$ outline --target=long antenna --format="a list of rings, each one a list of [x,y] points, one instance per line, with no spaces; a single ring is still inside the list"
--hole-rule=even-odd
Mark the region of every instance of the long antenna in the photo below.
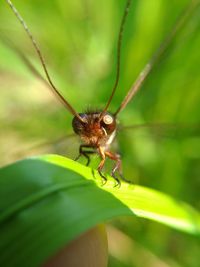
[[[131,2],[131,0],[127,0],[126,5],[125,7],[123,16],[121,21],[119,33],[118,37],[117,50],[117,58],[116,73],[116,77],[115,81],[111,94],[105,107],[101,114],[100,119],[101,119],[107,110],[113,98],[118,85],[120,74],[121,49],[122,39],[123,35],[124,27],[126,21],[127,15],[128,15]]]
[[[179,17],[176,22],[175,26],[161,45],[157,51],[153,56],[150,61],[149,61],[141,72],[129,91],[128,92],[121,104],[117,110],[114,114],[115,116],[126,107],[126,106],[139,90],[141,87],[143,83],[161,57],[167,49],[175,36],[181,29],[185,23],[189,18],[192,14],[196,7],[200,4],[200,0],[193,0],[187,7]]]
[[[70,113],[76,117],[81,121],[84,122],[82,118],[80,116],[75,110],[69,103],[59,92],[53,83],[51,79],[46,66],[45,61],[42,55],[38,45],[30,31],[27,25],[20,14],[17,10],[13,4],[10,0],[6,0],[6,1],[12,10],[19,21],[23,27],[29,38],[30,39],[42,65],[44,71],[47,79],[49,83],[51,86],[51,88],[54,93],[63,105],[67,108]]]

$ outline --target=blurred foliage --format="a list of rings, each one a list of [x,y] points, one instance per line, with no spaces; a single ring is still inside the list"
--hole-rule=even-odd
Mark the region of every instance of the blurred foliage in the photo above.
[[[139,183],[168,193],[191,204],[197,208],[200,207],[199,191],[200,185],[200,140],[198,127],[193,131],[193,125],[200,125],[200,71],[200,8],[197,8],[190,19],[176,37],[135,98],[119,116],[120,123],[127,125],[146,123],[172,123],[178,126],[176,130],[160,126],[122,131],[118,137],[118,148],[122,154],[125,177],[133,177],[135,183]],[[47,62],[53,80],[72,105],[79,111],[92,107],[103,108],[114,82],[116,64],[116,43],[120,20],[125,2],[124,0],[97,1],[85,0],[63,1],[59,0],[45,1],[33,0],[23,1],[15,0],[15,4],[22,14],[35,38],[38,42]],[[77,142],[74,137],[59,146],[52,141],[71,133],[71,116],[54,98],[39,81],[35,79],[16,55],[4,45],[0,43],[0,83],[1,87],[0,100],[0,160],[2,165],[27,155],[45,152],[56,152],[61,149],[73,158]],[[135,0],[132,4],[123,39],[121,73],[119,87],[109,110],[115,111],[140,71],[175,23],[177,17],[190,1],[186,0],[169,1],[165,0]],[[168,266],[177,267],[181,266],[196,267],[199,263],[199,240],[176,232],[163,226],[141,220],[123,218],[115,222],[117,227],[123,231],[127,238],[126,248],[133,246],[132,255],[121,257],[112,251],[109,266]],[[43,73],[38,59],[27,36],[4,1],[0,6],[0,35],[7,38],[24,52]],[[28,149],[44,142],[53,142],[50,146],[33,149]]]

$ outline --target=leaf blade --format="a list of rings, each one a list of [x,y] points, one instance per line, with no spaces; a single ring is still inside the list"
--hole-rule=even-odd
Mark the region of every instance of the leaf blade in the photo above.
[[[186,232],[194,234],[199,234],[200,230],[200,217],[198,213],[187,208],[182,204],[161,193],[151,189],[123,183],[120,189],[113,188],[113,183],[110,178],[105,187],[101,187],[101,179],[94,180],[91,169],[68,159],[59,156],[51,155],[46,155],[21,161],[9,166],[5,167],[0,170],[0,232],[1,239],[0,246],[0,266],[27,266],[27,258],[30,260],[28,266],[33,267],[38,266],[59,249],[85,231],[99,223],[109,220],[117,216],[126,215],[135,215],[157,221]],[[160,203],[162,199],[168,209],[163,209],[163,205],[159,205],[159,211],[151,204]],[[186,217],[193,216],[193,221]]]

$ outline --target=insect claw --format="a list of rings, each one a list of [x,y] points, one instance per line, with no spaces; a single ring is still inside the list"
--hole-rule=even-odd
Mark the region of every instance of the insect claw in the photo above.
[[[100,186],[103,186],[107,183],[107,179],[102,173],[99,169],[98,172],[102,179],[102,185]]]
[[[115,182],[114,188],[118,187],[119,189],[121,187],[121,183],[119,179],[117,178],[115,174],[116,170],[114,171],[112,171],[111,176],[114,178]]]
[[[81,156],[81,154],[79,154],[74,160],[74,161],[78,161]]]
[[[101,186],[103,187],[107,182],[108,181],[103,179],[102,182]]]
[[[87,158],[87,161],[86,166],[89,166],[90,162],[90,158]]]
[[[111,175],[116,181],[116,185],[113,187],[117,187],[119,188],[121,187],[121,183],[119,179],[118,179],[115,174],[117,171],[119,175],[121,180],[125,181],[127,183],[132,184],[132,183],[131,181],[126,179],[123,175],[121,169],[119,167],[121,166],[117,165],[119,166],[115,166],[112,171],[111,174]]]
[[[129,180],[127,180],[121,173],[119,174],[121,179],[127,183],[132,184],[133,184],[133,182]]]
[[[121,187],[121,183],[119,179],[114,177],[113,178],[115,179],[115,183],[114,188],[117,188],[115,187],[120,188]]]

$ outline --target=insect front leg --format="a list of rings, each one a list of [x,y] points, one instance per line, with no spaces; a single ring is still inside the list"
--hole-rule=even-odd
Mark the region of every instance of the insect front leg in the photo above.
[[[125,182],[132,183],[124,177],[122,171],[122,163],[120,155],[118,154],[113,153],[109,151],[106,151],[105,153],[110,159],[115,161],[115,164],[112,170],[111,175],[116,181],[116,186],[119,186],[120,188],[120,181],[116,176],[116,172],[118,172],[121,179],[125,181]]]
[[[107,178],[102,174],[102,170],[105,164],[106,156],[104,151],[101,146],[100,148],[99,146],[98,150],[99,154],[101,157],[101,161],[97,169],[99,174],[103,180],[102,186],[103,185],[105,185],[107,181]]]
[[[89,155],[96,153],[96,152],[92,146],[90,145],[81,144],[79,148],[79,154],[75,159],[76,162],[81,156],[84,156],[87,160],[86,166],[87,166],[89,165],[91,160],[90,161],[90,157]],[[85,148],[93,148],[93,150],[85,150]]]
[[[105,153],[110,159],[115,161],[115,164],[113,168],[112,169],[111,176],[115,179],[116,183],[115,187],[118,186],[120,187],[121,184],[119,179],[117,178],[115,174],[117,170],[119,173],[120,177],[122,177],[121,159],[119,154],[115,154],[111,152],[107,151]]]

